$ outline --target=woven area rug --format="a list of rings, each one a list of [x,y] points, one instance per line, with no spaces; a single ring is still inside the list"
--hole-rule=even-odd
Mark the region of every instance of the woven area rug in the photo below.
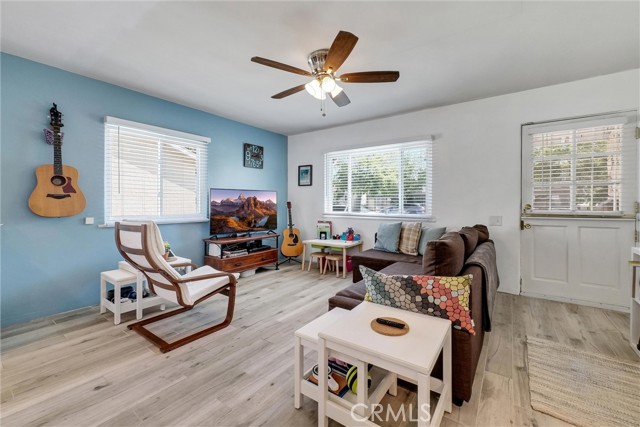
[[[613,358],[580,351],[546,340],[527,336],[527,350],[531,404],[534,409],[578,426],[600,427],[605,426],[640,426],[640,364],[621,361]]]

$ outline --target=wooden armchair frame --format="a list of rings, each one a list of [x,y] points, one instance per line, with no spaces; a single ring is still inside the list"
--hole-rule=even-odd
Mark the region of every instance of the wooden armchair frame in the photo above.
[[[115,222],[115,234],[116,246],[124,259],[144,274],[148,282],[151,291],[155,293],[154,287],[156,286],[175,293],[177,302],[181,307],[141,321],[129,324],[128,329],[135,331],[157,346],[164,353],[187,344],[224,328],[228,326],[232,321],[235,303],[235,297],[237,281],[235,276],[230,273],[222,272],[178,279],[166,271],[154,258],[151,252],[153,248],[149,247],[147,224],[134,225]],[[226,315],[222,322],[170,343],[148,330],[145,326],[190,310],[199,303],[217,294],[222,294],[229,298]],[[228,276],[229,282],[213,290],[190,304],[186,303],[180,285],[185,283]],[[120,237],[120,231],[126,231],[140,233],[142,249],[128,247],[123,244]],[[129,254],[143,256],[148,263],[149,267],[141,265],[131,258]],[[150,273],[160,274],[170,285],[159,282],[151,277]],[[191,267],[197,267],[193,263]]]

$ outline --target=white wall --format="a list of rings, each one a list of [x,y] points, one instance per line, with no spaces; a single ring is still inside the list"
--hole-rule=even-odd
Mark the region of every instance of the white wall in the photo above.
[[[334,226],[334,233],[351,226],[364,237],[364,249],[373,247],[373,237],[379,223],[379,219],[323,218],[323,197],[324,185],[323,154],[328,151],[410,140],[426,135],[434,135],[434,194],[433,207],[437,225],[456,226],[480,223],[488,224],[490,214],[503,216],[503,227],[490,227],[491,238],[495,239],[502,292],[519,294],[520,262],[520,239],[519,220],[520,206],[521,124],[533,122],[639,108],[639,69],[543,88],[427,110],[289,137],[288,154],[288,193],[293,206],[294,221],[305,239],[314,238],[316,220],[330,219]],[[305,164],[313,164],[313,187],[297,187],[297,166]],[[347,108],[358,108],[357,99],[354,99]],[[329,114],[340,114],[339,110],[330,106]]]

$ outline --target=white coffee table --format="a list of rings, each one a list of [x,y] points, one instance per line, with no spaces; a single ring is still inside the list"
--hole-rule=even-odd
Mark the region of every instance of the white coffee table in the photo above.
[[[440,424],[444,411],[451,412],[452,386],[451,363],[451,323],[447,320],[371,303],[365,301],[341,317],[340,321],[323,326],[318,332],[319,385],[318,412],[319,426],[328,426],[328,416],[344,425],[355,425],[370,426],[377,425],[367,419],[373,409],[368,400],[367,381],[358,381],[357,392],[358,401],[355,410],[345,407],[345,405],[328,398],[327,385],[327,364],[322,362],[332,355],[356,365],[359,373],[365,372],[368,362],[380,368],[394,373],[418,385],[417,405],[418,427]],[[393,317],[404,320],[410,327],[410,332],[402,336],[385,336],[374,331],[370,324],[372,320],[379,317]],[[443,355],[443,381],[432,378],[431,373],[441,351]],[[435,410],[430,412],[430,394],[432,390],[440,394]]]
[[[336,308],[315,319],[295,332],[294,361],[294,406],[297,410],[301,407],[302,395],[318,402],[319,394],[318,386],[307,380],[311,372],[311,367],[305,371],[303,364],[305,350],[319,351],[318,344],[318,332],[330,325],[335,324],[350,327],[345,321],[350,312],[340,308]],[[371,392],[367,397],[368,404],[379,403],[387,391],[394,397],[397,393],[397,375],[374,366],[370,372],[372,380]],[[357,396],[348,391],[342,398],[330,393],[327,398],[343,406],[348,410],[359,402]]]

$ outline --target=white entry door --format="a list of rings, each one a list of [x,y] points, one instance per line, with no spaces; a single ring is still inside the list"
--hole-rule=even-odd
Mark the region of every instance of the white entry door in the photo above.
[[[579,303],[617,308],[628,307],[630,290],[628,260],[630,248],[634,245],[634,224],[631,220],[537,218],[523,217],[524,223],[531,227],[523,229],[521,239],[521,268],[522,280],[521,293],[525,295],[573,301]]]
[[[622,309],[628,308],[630,293],[628,259],[630,247],[634,246],[634,203],[637,192],[637,177],[638,161],[633,133],[635,129],[635,115],[627,114],[523,127],[522,190],[523,206],[521,240],[521,294],[570,301],[578,303]]]

